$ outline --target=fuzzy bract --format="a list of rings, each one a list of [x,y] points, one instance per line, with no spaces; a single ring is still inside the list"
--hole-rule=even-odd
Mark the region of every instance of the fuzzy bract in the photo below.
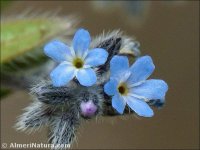
[[[104,89],[105,93],[111,96],[112,96],[112,106],[121,114],[123,114],[126,104],[134,111],[140,116],[148,117],[152,117],[154,113],[153,112],[153,111],[146,102],[157,99],[164,101],[165,97],[165,95],[168,89],[168,85],[162,80],[152,79],[147,80],[147,78],[151,75],[155,68],[155,67],[152,60],[150,56],[144,56],[137,59],[134,64],[130,67],[129,66],[128,58],[124,56],[114,56],[110,62],[110,80],[105,84]]]
[[[60,64],[51,72],[50,76],[52,80],[54,86],[58,87],[66,85],[69,81],[76,77],[80,84],[84,86],[90,86],[94,85],[97,79],[95,71],[94,72],[93,67],[98,67],[96,66],[102,65],[106,62],[108,55],[107,51],[101,48],[95,48],[91,50],[89,50],[89,46],[91,41],[91,39],[90,35],[88,31],[83,29],[79,29],[75,34],[73,39],[73,43],[71,47],[68,46],[61,42],[57,40],[54,40],[49,43],[45,45],[44,50],[45,54]]]

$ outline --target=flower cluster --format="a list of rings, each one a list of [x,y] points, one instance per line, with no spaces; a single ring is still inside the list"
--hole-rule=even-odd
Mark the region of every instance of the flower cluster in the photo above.
[[[104,91],[107,95],[112,96],[112,106],[121,114],[123,114],[126,104],[135,112],[140,116],[149,117],[153,116],[153,112],[147,103],[151,100],[164,100],[168,87],[166,83],[162,80],[158,80],[154,79],[146,80],[151,75],[155,68],[152,60],[150,56],[144,56],[137,59],[134,64],[129,67],[129,62],[127,56],[116,56],[111,59],[110,64],[110,79],[104,86]],[[104,49],[100,48],[96,48],[89,50],[89,47],[91,40],[89,32],[83,29],[79,29],[75,34],[71,47],[57,40],[52,41],[45,46],[44,49],[45,54],[60,64],[52,71],[50,75],[52,82],[55,87],[59,87],[67,85],[72,79],[76,78],[82,86],[91,86],[95,84],[97,80],[96,74],[94,70],[95,67],[102,65],[107,61],[108,56],[108,52]]]

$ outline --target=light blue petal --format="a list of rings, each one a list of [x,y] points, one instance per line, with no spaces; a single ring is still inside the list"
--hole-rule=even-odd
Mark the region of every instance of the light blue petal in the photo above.
[[[89,47],[91,40],[91,39],[90,35],[88,31],[83,29],[79,29],[75,34],[74,36],[73,43],[73,47],[75,52],[77,56],[82,58],[82,57]]]
[[[122,72],[118,72],[118,73],[114,75],[114,79],[115,79],[119,82],[117,83],[126,83],[129,78],[131,74],[130,70],[123,70]],[[112,79],[113,77],[113,76],[111,77]],[[127,83],[127,85],[128,85],[128,84]]]
[[[69,65],[64,62],[62,63],[55,68],[51,73],[50,76],[52,80],[54,86],[59,87],[66,85],[70,80],[72,80],[75,75],[75,68],[73,66]]]
[[[81,85],[86,86],[92,86],[94,83],[95,85],[95,83],[97,79],[96,75],[93,69],[89,68],[85,68],[87,69],[82,69],[77,72],[77,76],[76,76]]]
[[[168,87],[167,83],[162,80],[150,79],[152,80],[147,80],[142,84],[138,86],[132,88],[131,91],[133,94],[144,97],[150,100],[155,99],[163,100],[165,99],[165,95],[168,89]]]
[[[49,43],[45,45],[44,49],[44,53],[49,57],[53,59],[54,61],[58,62],[67,61],[65,60],[70,60],[71,56],[72,58],[71,54],[70,49],[68,46],[61,42],[57,40],[53,40],[55,41],[52,41]]]
[[[119,95],[120,94],[115,94],[112,99],[112,107],[116,109],[120,114],[123,114],[126,104],[125,100],[123,99],[124,98]]]
[[[112,79],[104,85],[104,90],[106,94],[111,95],[115,95],[117,91],[117,87],[118,83],[115,79]]]
[[[145,80],[151,75],[155,68],[155,67],[152,60],[150,56],[144,56],[139,58],[138,58],[134,64],[130,67],[131,72],[132,72],[131,76],[130,76],[128,81],[132,84],[137,82]]]
[[[155,114],[154,113],[153,111],[147,103],[134,97],[127,97],[127,102],[128,106],[140,116],[147,117],[151,117]]]
[[[110,63],[110,67],[111,77],[113,77],[120,73],[121,72],[122,72],[128,69],[129,68],[129,64],[128,59],[126,56],[115,56],[111,59]]]
[[[106,61],[108,56],[108,52],[105,50],[101,48],[97,48],[90,50],[85,60],[85,63],[86,65],[90,65],[92,67],[98,66],[104,64]]]

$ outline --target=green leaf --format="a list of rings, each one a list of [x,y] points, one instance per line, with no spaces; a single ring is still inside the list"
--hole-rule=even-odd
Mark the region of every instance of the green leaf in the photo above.
[[[7,83],[11,82],[9,87],[12,88],[12,82],[14,87],[16,86],[15,81],[23,83],[25,79],[28,85],[35,77],[39,78],[41,74],[43,75],[48,75],[50,70],[53,65],[48,61],[48,57],[44,55],[43,47],[46,43],[55,38],[61,38],[65,35],[70,35],[72,32],[74,21],[70,19],[66,18],[54,17],[45,16],[41,14],[40,17],[32,17],[20,18],[16,16],[15,18],[5,18],[6,20],[1,20],[1,58],[0,63],[1,69],[1,73],[4,77],[4,79],[0,79],[6,81],[0,85],[7,87]]]
[[[15,20],[6,22],[2,22],[1,27],[1,63],[4,63],[9,61],[19,56],[19,55],[23,55],[26,52],[30,51],[39,46],[48,40],[57,33],[59,32],[59,29],[57,24],[49,20],[39,19],[24,19],[22,20]]]
[[[16,19],[14,20],[10,19],[1,22],[1,61],[0,61],[2,69],[1,71],[5,72],[17,71],[18,69],[22,70],[23,69],[30,68],[41,63],[46,62],[47,58],[43,53],[43,45],[50,40],[56,37],[63,35],[63,33],[70,32],[71,30],[70,28],[72,24],[68,19],[60,18],[59,17],[55,18],[48,19],[47,17],[39,18],[32,18]]]

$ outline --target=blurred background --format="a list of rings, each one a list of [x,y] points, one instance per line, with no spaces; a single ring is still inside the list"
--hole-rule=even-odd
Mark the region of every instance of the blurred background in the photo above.
[[[30,73],[23,76],[19,76],[20,80],[16,81],[14,75],[21,71],[16,71],[11,62],[17,62],[19,67],[20,65],[28,70],[32,69],[32,62],[37,63],[34,59],[28,59],[31,63],[21,63],[21,58],[27,58],[25,51],[42,51],[41,47],[46,40],[58,35],[59,31],[47,36],[47,34],[56,29],[63,29],[67,34],[71,35],[76,28],[83,27],[89,30],[93,37],[103,32],[111,31],[115,29],[119,29],[127,35],[135,37],[141,44],[140,48],[143,55],[149,55],[153,58],[156,69],[151,78],[160,78],[166,81],[170,87],[166,97],[166,105],[160,110],[155,110],[155,116],[151,118],[128,117],[124,119],[120,117],[115,117],[111,118],[107,117],[102,118],[103,121],[98,123],[94,120],[82,125],[79,130],[78,138],[78,142],[73,144],[72,148],[77,149],[199,149],[199,1],[96,1],[1,1],[1,64],[4,70],[0,72],[3,77],[1,87],[1,143],[9,143],[14,142],[19,143],[47,143],[47,129],[43,128],[41,131],[29,134],[17,132],[13,127],[17,116],[23,113],[23,108],[29,105],[31,101],[26,85],[24,86],[22,82],[28,80]],[[17,20],[23,19],[29,16],[33,18],[42,17],[47,19],[43,22],[27,22],[17,25]],[[48,21],[48,17],[52,14],[60,19],[54,22]],[[17,45],[23,45],[23,52],[19,46],[15,47],[11,41],[8,41],[14,37]],[[36,29],[33,34],[24,28],[31,25]],[[76,26],[73,26],[73,17],[76,18]],[[40,38],[35,34],[40,30]],[[45,58],[38,54],[43,62]],[[65,27],[58,26],[64,22]],[[8,33],[7,40],[3,35]],[[12,23],[5,24],[6,20]],[[5,53],[4,49],[8,49]],[[22,75],[24,73],[22,68]]]

